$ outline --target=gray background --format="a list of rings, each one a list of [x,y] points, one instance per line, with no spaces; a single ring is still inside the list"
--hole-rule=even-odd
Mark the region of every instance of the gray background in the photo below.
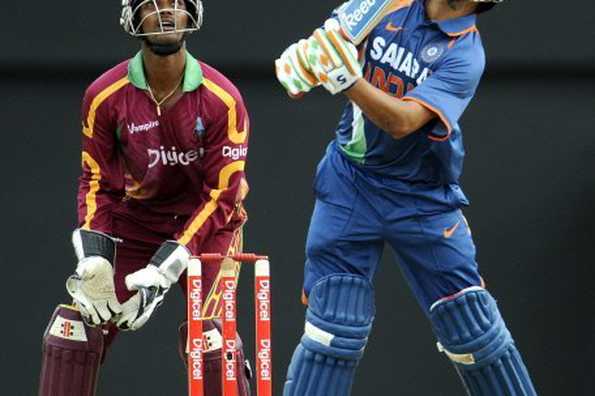
[[[0,28],[19,40],[4,41],[0,64],[16,65],[26,62],[36,66],[59,65],[102,65],[119,61],[131,47],[118,27],[120,0],[98,2],[76,1],[63,4],[52,1],[35,2],[34,8],[24,3],[15,10],[9,2],[2,2],[2,14],[10,17]],[[567,3],[512,1],[497,11],[497,16],[486,17],[480,26],[493,66],[510,64],[531,67],[547,63],[549,67],[569,65],[586,67],[595,63],[593,17],[593,3],[587,0],[580,0]],[[297,38],[311,32],[340,1],[220,1],[206,0],[205,5],[205,24],[200,36],[192,40],[196,53],[216,64],[256,67],[266,67],[279,51]]]
[[[491,65],[476,98],[462,121],[468,155],[463,185],[473,204],[467,211],[478,247],[478,258],[489,287],[496,296],[531,371],[540,395],[595,395],[594,377],[595,333],[593,277],[595,230],[595,141],[593,134],[595,99],[595,59],[593,43],[593,2],[580,1],[562,5],[516,1],[502,6],[481,19],[480,27]],[[79,108],[83,89],[104,70],[132,53],[138,45],[118,28],[119,1],[45,2],[2,3],[0,59],[1,115],[4,127],[0,167],[3,248],[0,257],[4,273],[1,369],[3,395],[34,395],[37,384],[41,335],[55,304],[68,301],[62,284],[75,265],[68,237],[76,222],[75,205],[76,181],[79,171]],[[251,217],[247,230],[247,249],[269,253],[273,259],[275,396],[280,394],[288,360],[302,331],[304,311],[299,302],[306,231],[313,202],[311,184],[315,166],[330,138],[344,100],[317,91],[300,102],[289,101],[273,80],[271,60],[293,39],[306,34],[337,4],[333,2],[208,2],[205,29],[190,39],[193,53],[228,74],[243,92],[254,121],[248,173],[253,187],[247,204]],[[367,353],[358,373],[353,394],[462,395],[461,387],[447,360],[436,352],[431,331],[404,283],[391,253],[387,250],[377,280],[378,315]],[[184,372],[176,353],[176,327],[185,312],[180,292],[172,291],[154,319],[141,331],[119,337],[102,372],[98,395],[184,395]],[[252,352],[251,274],[246,270],[241,289],[242,333]]]

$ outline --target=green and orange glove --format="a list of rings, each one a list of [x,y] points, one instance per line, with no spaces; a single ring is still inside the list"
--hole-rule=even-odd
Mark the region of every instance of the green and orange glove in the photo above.
[[[308,68],[321,84],[333,95],[344,91],[352,86],[356,81],[362,77],[362,68],[358,60],[358,51],[355,45],[346,39],[343,35],[338,20],[330,18],[326,21],[323,28],[316,29],[311,37],[298,43],[298,48],[302,57],[306,60]]]
[[[275,60],[276,74],[277,78],[286,90],[289,96],[293,98],[298,98],[320,84],[319,80],[314,75],[299,50],[298,44],[294,43],[283,52],[279,59]]]
[[[362,75],[362,68],[358,60],[358,52],[356,47],[348,40],[342,34],[339,22],[332,18],[326,21],[323,28],[316,29],[312,36],[307,39],[303,39],[287,48],[280,57],[275,61],[277,78],[292,98],[300,97],[317,86],[322,85],[333,95],[344,91],[352,86]]]

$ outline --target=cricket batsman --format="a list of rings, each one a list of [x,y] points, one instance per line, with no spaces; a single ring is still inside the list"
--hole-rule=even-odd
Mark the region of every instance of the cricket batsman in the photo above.
[[[241,251],[242,227],[246,219],[243,203],[248,191],[245,173],[249,128],[249,118],[241,96],[235,86],[218,71],[193,57],[186,49],[186,36],[202,28],[203,6],[200,0],[122,0],[121,26],[131,35],[140,39],[141,49],[134,57],[119,64],[101,76],[86,90],[82,106],[82,174],[79,181],[78,196],[79,226],[71,237],[78,262],[74,273],[67,281],[67,289],[74,301],[72,306],[61,305],[55,311],[44,335],[39,396],[95,396],[97,378],[107,350],[119,330],[138,330],[149,320],[172,286],[178,282],[185,294],[186,270],[190,256],[205,252],[227,254]],[[205,347],[204,370],[206,395],[221,395],[221,344],[220,323],[215,320],[221,313],[219,265],[203,267]],[[240,344],[237,355],[238,395],[249,396],[249,373]],[[182,357],[187,347],[183,323],[179,332]]]
[[[500,0],[352,0],[342,5],[313,35],[290,46],[276,62],[277,77],[291,97],[298,98],[320,84],[333,95],[341,93],[349,99],[336,129],[336,136],[318,167],[314,185],[316,201],[307,239],[303,302],[307,304],[305,331],[290,363],[283,396],[349,396],[356,368],[363,355],[375,314],[373,281],[385,242],[393,248],[405,278],[432,326],[439,351],[452,361],[470,396],[535,396],[536,392],[522,358],[493,297],[482,280],[475,257],[476,252],[469,225],[460,209],[469,203],[459,184],[464,155],[460,118],[474,96],[485,67],[485,54],[476,24],[477,15],[492,9]]]

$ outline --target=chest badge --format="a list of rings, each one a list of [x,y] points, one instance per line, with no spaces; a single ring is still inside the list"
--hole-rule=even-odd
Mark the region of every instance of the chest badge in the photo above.
[[[423,61],[427,63],[433,63],[443,55],[445,51],[445,45],[438,43],[433,43],[426,46],[422,51],[421,56]]]
[[[202,139],[204,135],[205,131],[205,127],[202,118],[199,116],[196,121],[194,131],[198,137]]]

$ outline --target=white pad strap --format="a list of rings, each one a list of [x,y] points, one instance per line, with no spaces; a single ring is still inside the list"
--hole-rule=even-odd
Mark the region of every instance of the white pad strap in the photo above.
[[[330,347],[332,341],[335,337],[334,335],[318,327],[307,321],[305,323],[305,335],[309,338],[325,346]]]

